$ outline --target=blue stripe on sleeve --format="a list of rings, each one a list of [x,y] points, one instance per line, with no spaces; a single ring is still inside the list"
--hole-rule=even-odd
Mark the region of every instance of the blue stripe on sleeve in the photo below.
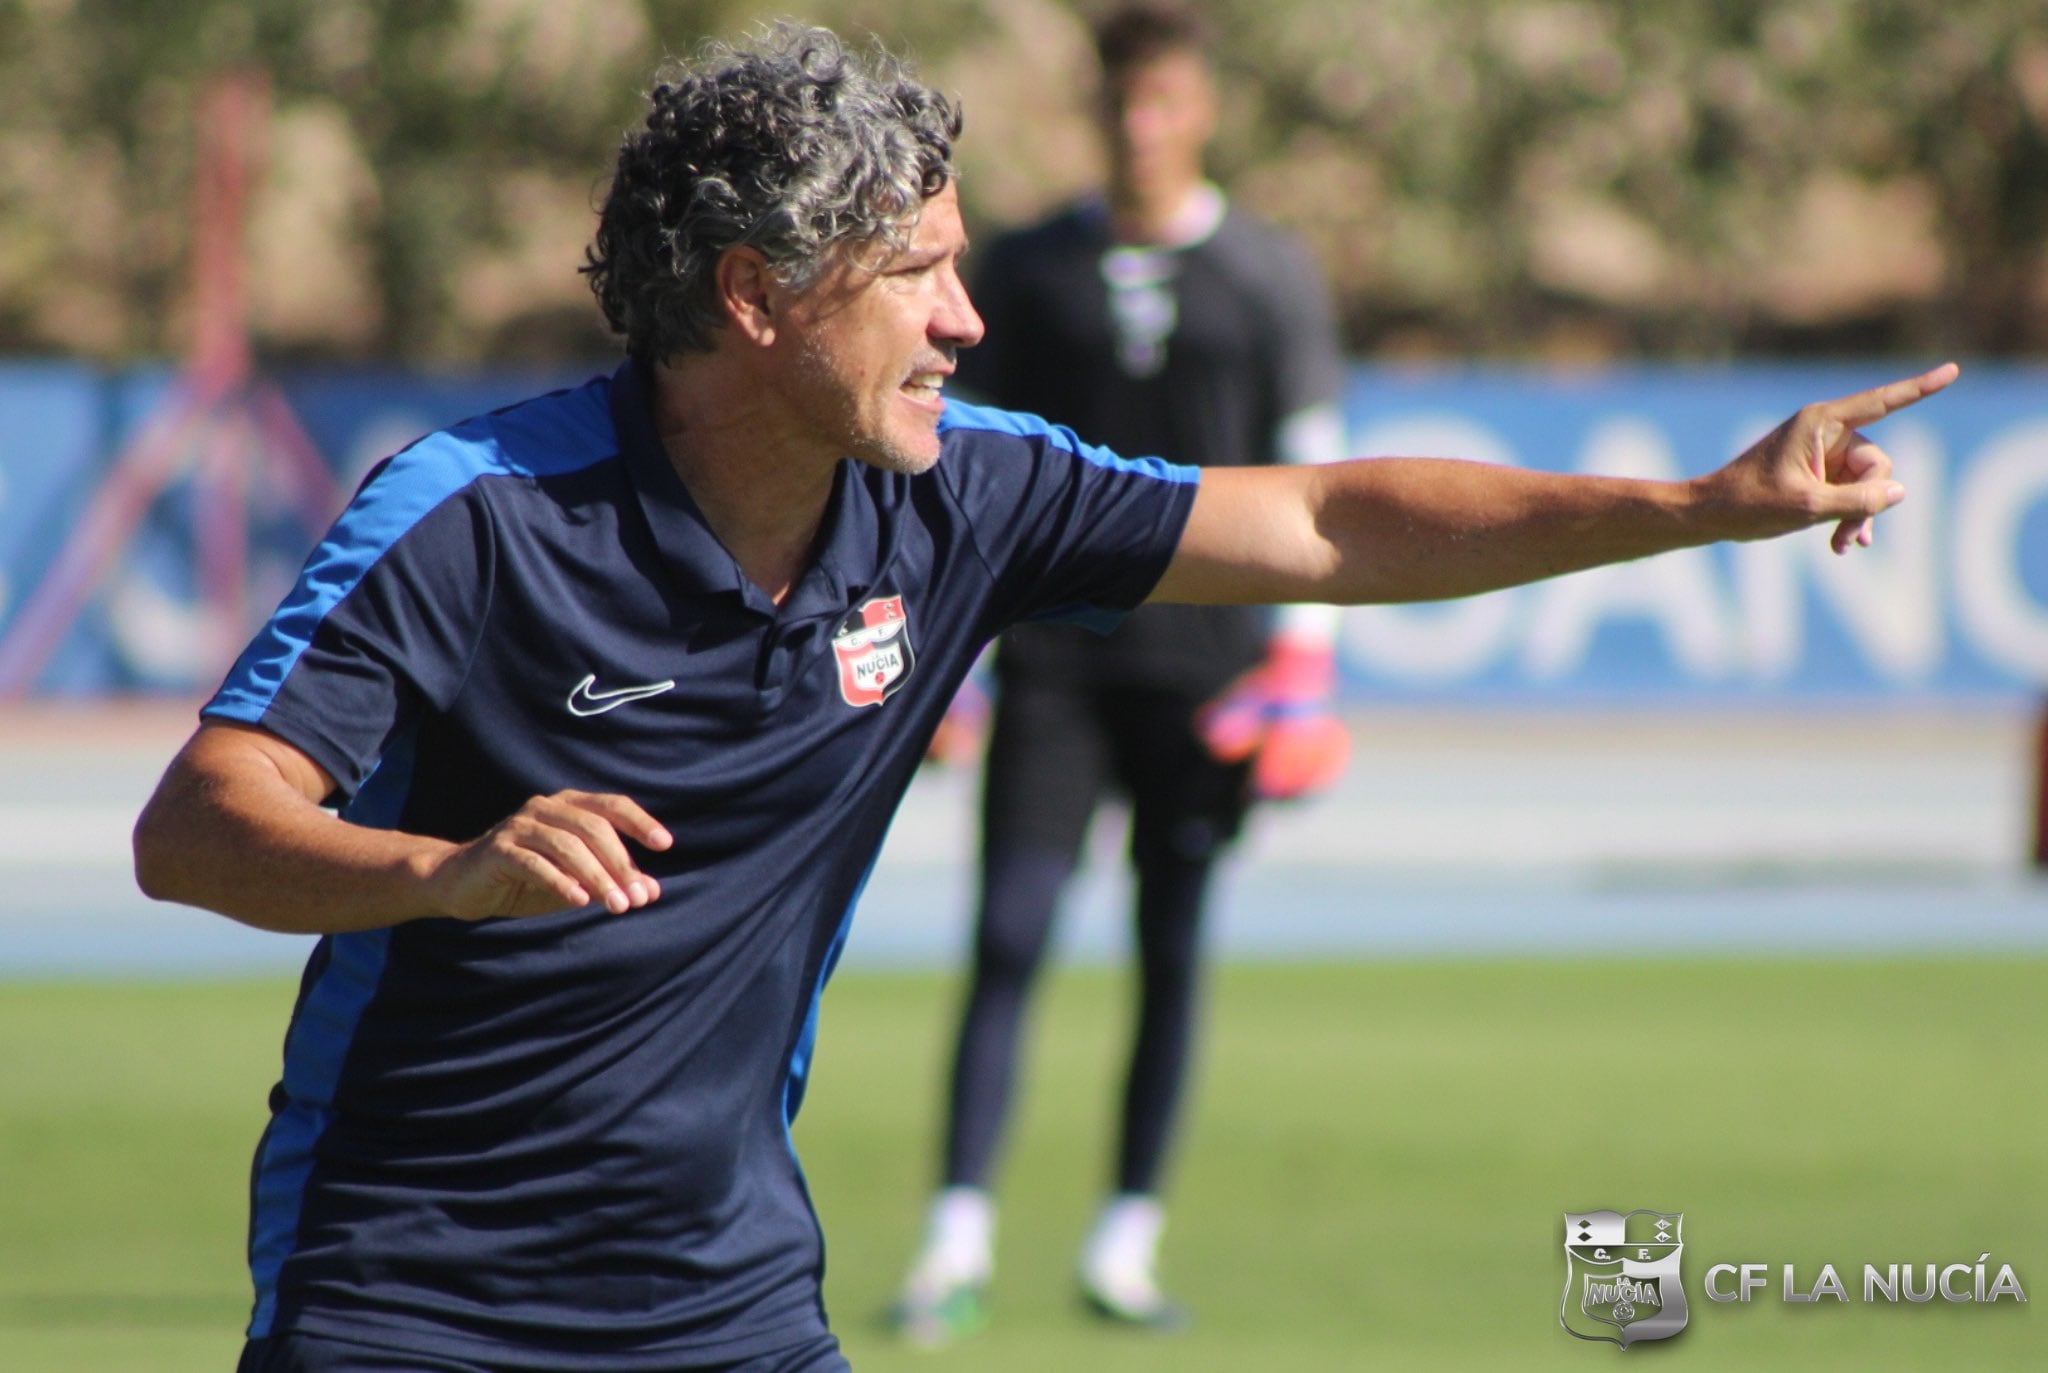
[[[1171,463],[1156,457],[1124,458],[1105,448],[1085,443],[1069,428],[1051,423],[1035,415],[947,400],[938,428],[941,435],[950,430],[969,430],[1000,433],[1025,438],[1041,438],[1095,466],[1152,477],[1174,484],[1199,485],[1201,473],[1198,467]],[[1028,617],[1029,621],[1072,623],[1105,635],[1122,623],[1128,613],[1083,603],[1053,608]]]
[[[1106,635],[1115,630],[1128,617],[1128,612],[1108,609],[1084,603],[1078,603],[1049,609],[1024,618],[1020,623],[1056,623],[1076,625],[1098,635]]]
[[[1096,466],[1145,475],[1173,483],[1198,484],[1200,475],[1197,467],[1175,464],[1156,457],[1124,458],[1105,448],[1084,443],[1068,427],[1052,424],[1035,415],[947,400],[939,425],[940,434],[957,429],[1002,433],[1025,438],[1042,438]]]
[[[230,671],[222,687],[202,714],[259,724],[324,619],[358,585],[379,559],[433,510],[483,476],[540,476],[572,471],[616,455],[617,441],[609,417],[607,384],[600,379],[572,392],[557,393],[432,434],[397,454],[356,496],[309,558],[290,594]]]

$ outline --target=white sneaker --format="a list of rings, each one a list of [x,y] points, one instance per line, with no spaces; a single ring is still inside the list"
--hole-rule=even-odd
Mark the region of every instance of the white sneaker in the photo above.
[[[1083,1249],[1079,1270],[1080,1291],[1089,1309],[1107,1320],[1162,1331],[1177,1330],[1186,1326],[1186,1311],[1162,1293],[1155,1276],[1158,1242],[1164,1226],[1163,1211],[1154,1197],[1125,1194],[1112,1199],[1102,1210]]]
[[[925,1240],[896,1304],[887,1313],[888,1322],[906,1342],[929,1347],[946,1344],[980,1330],[988,1321],[983,1295],[993,1267],[993,1202],[986,1191],[976,1188],[947,1188],[934,1199],[928,1218]]]
[[[979,1332],[988,1323],[984,1283],[964,1280],[950,1283],[917,1280],[915,1275],[886,1317],[890,1326],[904,1342],[924,1348],[939,1348]]]

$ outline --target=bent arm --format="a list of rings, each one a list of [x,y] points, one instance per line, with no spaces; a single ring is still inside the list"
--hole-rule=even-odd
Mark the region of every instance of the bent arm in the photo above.
[[[1952,363],[1912,379],[1803,409],[1724,468],[1685,482],[1546,473],[1449,459],[1383,458],[1309,467],[1206,469],[1176,554],[1150,599],[1194,603],[1322,601],[1356,604],[1455,598],[1716,541],[1769,538],[1820,524],[1835,523],[1834,548],[1869,542],[1869,520],[1905,495],[1890,478],[1891,460],[1856,429],[1944,388],[1957,376]]]
[[[150,897],[203,907],[260,928],[293,933],[335,933],[379,927],[440,912],[431,907],[428,895],[435,866],[455,845],[443,841],[349,824],[318,805],[334,788],[333,779],[304,752],[265,731],[237,724],[204,724],[177,755],[139,818],[133,837],[138,884]]]
[[[133,846],[138,884],[149,897],[203,907],[259,928],[286,933],[340,933],[391,926],[418,918],[534,915],[601,902],[618,913],[658,897],[658,884],[638,870],[621,842],[622,833],[654,849],[669,846],[668,832],[623,796],[567,792],[535,799],[469,845],[357,825],[324,810],[319,803],[334,790],[334,780],[300,749],[261,729],[221,721],[203,724],[175,758],[137,822]]]

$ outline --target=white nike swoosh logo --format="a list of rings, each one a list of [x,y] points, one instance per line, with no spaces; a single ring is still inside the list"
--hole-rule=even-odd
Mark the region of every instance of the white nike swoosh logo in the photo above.
[[[625,704],[642,700],[667,692],[677,685],[673,679],[654,683],[618,688],[601,692],[594,690],[596,679],[595,674],[589,674],[569,694],[566,705],[572,714],[583,717],[599,715]]]

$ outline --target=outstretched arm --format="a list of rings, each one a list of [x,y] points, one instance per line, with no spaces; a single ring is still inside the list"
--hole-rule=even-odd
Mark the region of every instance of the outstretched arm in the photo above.
[[[301,750],[264,730],[216,721],[202,726],[174,759],[135,827],[134,848],[138,883],[152,897],[203,907],[258,927],[287,933],[336,933],[389,926],[431,915],[463,919],[544,914],[599,902],[617,914],[647,904],[660,894],[654,879],[638,871],[622,839],[667,849],[672,837],[638,805],[623,796],[576,792],[534,798],[493,829],[466,845],[341,821],[318,804],[335,789],[333,779]]]
[[[1870,518],[1904,498],[1887,455],[1858,429],[1947,387],[1959,370],[1950,363],[1914,378],[1802,409],[1734,461],[1707,476],[1674,482],[1557,474],[1445,459],[1383,458],[1312,467],[1208,468],[1174,559],[1150,599],[1191,603],[1406,602],[1460,597],[1680,548],[1728,540],[1756,540],[1833,522],[1836,552],[1870,540]]]

